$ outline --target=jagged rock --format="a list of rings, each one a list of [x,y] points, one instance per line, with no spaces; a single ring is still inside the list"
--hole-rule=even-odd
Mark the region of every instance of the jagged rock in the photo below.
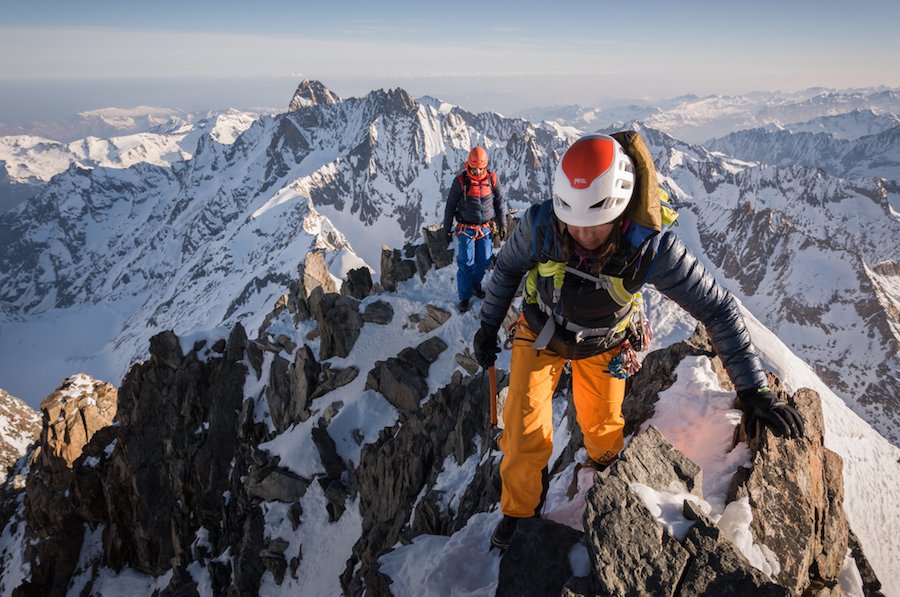
[[[173,561],[179,561],[203,519],[209,520],[207,495],[221,495],[228,491],[235,497],[245,491],[230,484],[232,469],[243,447],[238,440],[238,423],[243,403],[243,387],[248,368],[242,363],[248,342],[243,327],[237,324],[229,337],[223,358],[200,362],[193,351],[184,357],[177,370],[148,363],[131,367],[119,393],[118,433],[117,444],[112,453],[112,469],[118,472],[107,479],[104,489],[107,496],[121,504],[108,524],[110,545],[116,547],[110,557],[110,565],[131,567],[157,576],[170,569]],[[221,509],[217,514],[216,526],[223,524],[226,515]],[[152,537],[170,537],[170,541],[148,541]]]
[[[293,354],[293,352],[298,345],[289,338],[283,334],[279,334],[276,338],[276,342],[289,354]]]
[[[322,370],[321,366],[314,356],[311,348],[304,344],[297,352],[293,363],[289,371],[291,402],[291,408],[286,411],[288,418],[285,422],[288,426],[308,419],[310,415],[309,407],[319,389],[318,380]]]
[[[584,534],[569,527],[549,520],[535,519],[521,519],[517,525],[513,541],[501,560],[496,597],[543,597],[549,595],[559,595],[564,586],[572,575],[569,554],[574,545],[581,541]]]
[[[265,389],[265,394],[274,426],[278,432],[282,432],[292,424],[296,415],[292,412],[294,405],[291,395],[290,379],[288,374],[290,367],[290,363],[282,357],[276,355],[273,360],[269,371],[270,375],[269,382]]]
[[[288,563],[284,554],[290,544],[279,537],[270,541],[268,545],[261,551],[260,556],[266,569],[273,575],[276,585],[280,586],[283,582],[288,568]]]
[[[293,320],[295,324],[300,321],[308,319],[310,316],[308,308],[304,299],[299,298],[300,286],[298,282],[291,282],[291,293],[283,295],[279,298],[271,312],[266,315],[262,324],[259,329],[258,336],[262,337],[266,334],[272,322],[282,314],[285,310],[293,315]]]
[[[656,520],[639,497],[632,492],[625,481],[614,475],[595,474],[593,487],[587,492],[584,525],[588,540],[588,550],[594,579],[597,583],[599,593],[606,595],[646,595],[673,596],[683,572],[688,564],[689,554]]]
[[[40,409],[43,414],[42,429],[40,436],[41,448],[35,463],[37,467],[51,473],[61,472],[63,467],[71,469],[75,460],[81,456],[83,449],[97,431],[113,423],[117,409],[117,390],[110,384],[95,380],[89,376],[82,374],[67,378],[59,388],[42,401]]]
[[[427,315],[418,322],[417,326],[420,332],[424,333],[428,333],[436,329],[445,323],[451,316],[450,312],[439,308],[431,304],[426,305]]]
[[[397,291],[397,284],[413,277],[417,271],[417,267],[414,261],[408,259],[404,259],[400,251],[383,246],[382,250],[381,263],[381,273],[380,282],[382,286],[386,291],[393,292]]]
[[[476,435],[484,436],[488,427],[489,415],[487,401],[477,398],[486,395],[486,378],[477,376],[466,380],[458,378],[436,392],[419,410],[401,413],[401,420],[392,428],[386,430],[376,442],[364,446],[354,475],[357,480],[360,509],[363,520],[363,529],[341,581],[346,595],[360,595],[363,578],[368,579],[377,570],[376,555],[382,550],[396,544],[407,525],[416,498],[422,490],[436,481],[439,471],[434,465],[452,456],[458,464],[464,463],[476,451],[473,439]],[[461,500],[456,516],[442,519],[440,533],[449,534],[463,527],[473,514],[492,508],[499,497],[499,470],[493,466],[479,466],[479,472]]]
[[[373,369],[369,371],[365,389],[372,389],[382,393],[390,403],[399,409],[409,411],[418,409],[419,402],[427,393],[427,385],[415,369],[407,364],[395,358],[391,358],[386,361],[378,361]]]
[[[281,352],[284,348],[281,344],[274,342],[265,336],[252,341],[252,342],[260,351],[265,352],[270,352],[277,353]]]
[[[427,249],[430,263],[433,263],[436,269],[440,269],[453,263],[454,254],[445,238],[441,227],[430,227],[422,229],[423,240]]]
[[[329,513],[329,522],[335,522],[339,520],[346,509],[346,499],[348,495],[347,489],[339,479],[324,479],[319,482],[323,484],[328,483],[324,488],[324,495],[327,501],[326,510]]]
[[[312,290],[309,301],[311,310],[318,323],[319,334],[321,338],[319,360],[325,360],[334,356],[347,357],[359,336],[364,322],[359,312],[359,301],[349,296],[338,294],[334,292],[326,293],[320,288]]]
[[[602,597],[596,591],[595,583],[591,577],[578,577],[572,576],[567,582],[560,593],[560,597]]]
[[[353,381],[359,375],[359,370],[355,367],[349,367],[344,369],[325,369],[328,373],[309,398],[310,403],[314,400],[328,393]]]
[[[368,267],[361,267],[347,272],[347,280],[341,285],[341,294],[351,296],[361,301],[371,294],[373,290],[373,285],[371,273]]]
[[[305,494],[311,482],[287,470],[271,467],[265,467],[250,478],[247,487],[248,493],[262,500],[289,503],[298,502]]]
[[[773,583],[769,577],[752,567],[745,557],[702,511],[697,505],[686,499],[684,505],[684,514],[687,519],[695,522],[688,532],[683,545],[691,554],[690,563],[680,583],[678,595],[682,597],[727,595],[753,597],[788,597],[794,594],[791,590]]]
[[[339,412],[343,405],[343,401],[336,401],[331,404],[327,407],[322,412],[321,420],[325,423],[326,426],[330,424],[333,419]]]
[[[73,499],[76,483],[83,490],[101,485],[96,478],[88,479],[80,473],[83,452],[93,438],[112,423],[116,413],[118,392],[111,385],[81,374],[66,379],[60,387],[41,403],[42,425],[40,441],[27,477],[24,500],[26,524],[31,541],[26,548],[25,558],[31,563],[30,580],[24,584],[22,590],[43,594],[65,594],[70,576],[75,570],[79,560],[85,525],[80,516],[81,512],[90,516],[98,510],[104,511],[108,501],[93,494],[86,496],[89,502],[77,502]]]
[[[313,291],[320,288],[323,294],[338,293],[338,288],[325,263],[324,258],[324,253],[320,251],[310,251],[306,256],[304,262],[300,267],[299,289],[301,298],[308,302]]]
[[[864,553],[858,538],[851,529],[849,533],[849,547],[851,551],[851,555],[855,561],[863,583],[863,590],[865,597],[885,597],[881,590],[882,586]]]
[[[434,264],[427,246],[425,245],[417,245],[415,253],[415,261],[420,280],[424,283],[426,279],[427,272],[431,269]]]
[[[416,347],[417,352],[423,356],[429,364],[436,362],[440,354],[448,348],[441,338],[434,336],[423,342]]]
[[[273,423],[279,433],[297,423],[307,420],[310,415],[309,407],[320,389],[318,383],[321,367],[308,346],[304,345],[297,352],[292,365],[280,356],[274,357],[270,370],[270,382],[266,387],[266,396]]]
[[[331,480],[340,479],[347,467],[338,454],[335,443],[328,433],[325,424],[324,420],[320,420],[318,426],[314,427],[311,431],[312,440],[318,451],[327,478]]]
[[[842,458],[824,446],[824,424],[819,395],[812,390],[802,389],[791,396],[784,392],[779,381],[770,374],[770,385],[780,398],[797,409],[806,420],[806,438],[789,442],[763,427],[749,445],[753,454],[753,468],[740,470],[732,482],[729,501],[748,495],[754,515],[750,528],[756,542],[763,544],[778,554],[781,571],[776,577],[780,584],[803,594],[810,586],[829,588],[836,586],[849,543],[849,525],[843,510]],[[735,440],[747,438],[742,425]]]
[[[167,330],[152,337],[150,343],[150,349],[151,359],[158,363],[165,365],[174,370],[179,367],[184,357],[177,336],[171,331]]]
[[[394,314],[393,307],[387,302],[378,300],[367,305],[362,317],[365,322],[370,322],[385,325],[391,322]]]
[[[467,346],[464,354],[456,354],[455,357],[456,362],[470,375],[476,374],[479,370],[480,366],[471,354]]]
[[[439,338],[433,337],[419,345],[416,349],[406,348],[395,358],[377,362],[374,368],[369,372],[365,389],[373,389],[383,394],[388,401],[399,409],[409,411],[418,409],[420,401],[427,396],[428,388],[426,380],[430,366],[447,346]]]
[[[340,102],[341,98],[329,90],[320,82],[316,80],[309,80],[305,79],[298,87],[289,105],[288,112],[298,111],[308,107],[331,104]]]
[[[650,425],[647,431],[634,437],[627,450],[623,450],[618,459],[611,465],[617,476],[628,482],[634,482],[643,484],[658,490],[670,488],[673,484],[702,499],[702,469],[671,445],[654,425]]]
[[[256,374],[256,378],[260,380],[262,373],[262,367],[264,360],[263,352],[255,342],[250,342],[246,347],[246,352],[249,363],[250,362],[251,366]]]

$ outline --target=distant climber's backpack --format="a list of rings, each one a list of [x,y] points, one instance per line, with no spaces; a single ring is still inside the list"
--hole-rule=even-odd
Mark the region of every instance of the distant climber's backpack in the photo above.
[[[462,210],[468,197],[468,193],[471,187],[471,182],[466,168],[465,170],[457,176],[459,182],[462,190],[462,197],[458,205],[458,210]],[[497,172],[489,171],[489,176],[487,177],[489,182],[492,194],[495,194],[495,189],[497,177]]]

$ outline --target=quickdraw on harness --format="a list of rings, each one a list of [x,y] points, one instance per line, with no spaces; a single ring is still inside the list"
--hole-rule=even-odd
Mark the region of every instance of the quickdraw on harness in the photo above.
[[[648,320],[644,317],[642,307],[632,312],[629,324],[629,336],[620,347],[619,353],[610,360],[608,367],[610,374],[617,379],[625,379],[635,374],[641,369],[642,365],[638,359],[637,352],[643,351],[647,349],[652,338],[652,331]],[[640,293],[636,293],[639,298]]]

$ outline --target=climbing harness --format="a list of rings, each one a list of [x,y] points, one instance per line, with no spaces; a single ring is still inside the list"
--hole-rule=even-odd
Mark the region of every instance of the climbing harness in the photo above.
[[[468,229],[472,232],[473,236],[469,236],[466,232],[466,236],[471,238],[474,242],[486,237],[488,233],[485,229],[491,230],[491,227],[489,223],[479,224],[466,224],[461,222],[456,224],[456,235],[464,234],[464,229]]]

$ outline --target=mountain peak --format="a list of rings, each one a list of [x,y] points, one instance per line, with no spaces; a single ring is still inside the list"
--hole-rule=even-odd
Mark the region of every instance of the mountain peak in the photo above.
[[[319,81],[304,79],[298,87],[289,105],[288,111],[292,112],[306,107],[318,105],[337,103],[342,102],[341,98],[332,92]]]

